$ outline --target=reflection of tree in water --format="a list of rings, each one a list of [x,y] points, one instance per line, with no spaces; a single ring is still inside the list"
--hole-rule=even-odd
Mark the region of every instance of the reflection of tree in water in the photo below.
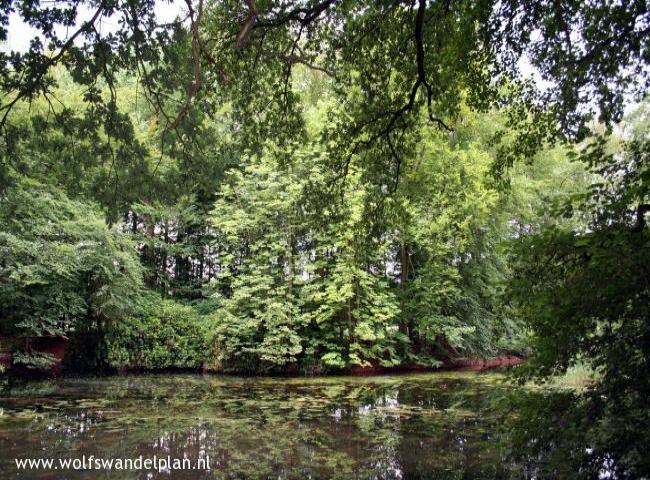
[[[598,390],[588,391],[581,395],[572,390],[549,389],[545,390],[521,391],[505,399],[507,407],[517,414],[509,416],[503,430],[503,443],[508,446],[507,457],[513,466],[521,471],[521,476],[527,478],[572,478],[625,479],[648,478],[624,462],[635,462],[642,467],[650,461],[646,451],[630,448],[632,442],[638,442],[638,433],[634,430],[643,419],[633,415],[610,410],[602,398],[594,398]],[[601,404],[595,408],[593,401]]]
[[[50,456],[147,457],[198,458],[209,455],[212,472],[173,472],[173,478],[255,477],[312,478],[415,478],[426,476],[441,478],[475,478],[498,477],[502,472],[499,451],[490,434],[494,427],[489,400],[504,390],[494,382],[494,376],[454,375],[424,376],[420,375],[363,379],[337,378],[305,379],[254,379],[184,376],[141,376],[86,380],[60,380],[56,389],[41,383],[43,396],[31,386],[29,394],[22,395],[20,388],[12,390],[0,404],[5,410],[4,420],[0,420],[2,457],[24,456],[25,444],[16,442],[16,438],[26,438],[31,448]],[[153,477],[168,477],[163,471]],[[142,479],[148,472],[139,472]]]

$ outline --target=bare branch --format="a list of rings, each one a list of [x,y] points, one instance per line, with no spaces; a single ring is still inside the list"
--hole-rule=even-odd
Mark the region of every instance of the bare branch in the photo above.
[[[325,11],[335,4],[337,0],[325,0],[320,3],[316,4],[309,8],[305,7],[297,8],[280,17],[275,18],[267,21],[258,21],[254,28],[273,27],[282,25],[295,20],[303,26],[307,26],[314,21]]]

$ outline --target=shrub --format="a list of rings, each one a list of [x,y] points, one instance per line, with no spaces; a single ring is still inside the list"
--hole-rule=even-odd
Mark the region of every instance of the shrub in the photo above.
[[[193,307],[169,300],[165,300],[151,296],[139,313],[109,326],[106,333],[107,357],[109,365],[115,368],[128,369],[199,368],[209,357],[209,318],[199,315]]]

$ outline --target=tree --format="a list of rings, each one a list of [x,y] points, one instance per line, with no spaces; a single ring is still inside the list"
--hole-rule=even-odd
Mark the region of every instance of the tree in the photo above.
[[[360,152],[380,170],[398,180],[402,159],[409,157],[416,142],[410,134],[423,117],[443,130],[456,129],[463,102],[478,111],[507,106],[510,127],[521,132],[504,157],[506,163],[535,151],[550,139],[586,137],[588,123],[596,113],[607,126],[620,119],[627,93],[642,94],[647,86],[648,32],[650,25],[646,2],[639,0],[612,5],[608,2],[554,1],[417,1],[383,0],[369,5],[351,0],[330,0],[210,3],[187,0],[185,13],[165,26],[156,21],[154,1],[96,2],[75,0],[51,6],[24,2],[3,2],[0,8],[0,39],[7,38],[8,15],[14,12],[41,31],[47,45],[36,37],[27,53],[0,53],[0,88],[7,94],[0,108],[0,129],[8,133],[10,111],[22,101],[50,95],[55,84],[49,72],[58,64],[67,67],[76,83],[83,85],[89,129],[104,126],[110,133],[123,138],[128,121],[119,109],[115,84],[120,70],[138,71],[146,97],[166,129],[183,143],[185,121],[191,122],[196,111],[211,113],[228,104],[243,143],[260,145],[267,136],[295,140],[303,125],[300,102],[291,87],[296,64],[330,75],[341,101],[345,101],[345,117],[333,122],[328,135],[339,155],[341,173],[346,172],[350,157]],[[522,79],[520,63],[526,57],[554,87],[541,92]],[[102,32],[96,26],[104,17],[113,17],[119,26],[115,32]],[[58,25],[74,32],[68,37],[58,35]],[[83,6],[91,13],[82,19]]]
[[[397,193],[396,236],[399,240],[400,282],[405,300],[403,312],[411,339],[417,351],[436,353],[437,357],[453,356],[464,349],[478,351],[469,346],[482,344],[483,352],[487,352],[496,342],[484,340],[497,322],[490,307],[474,311],[469,303],[489,294],[484,285],[480,285],[478,276],[482,264],[488,262],[491,246],[478,243],[489,233],[496,233],[491,223],[499,211],[500,194],[488,174],[493,158],[479,143],[458,144],[430,133],[421,144],[417,157],[404,171],[404,180]],[[473,335],[482,335],[484,342],[471,341]],[[478,277],[468,279],[470,271]]]
[[[400,305],[386,273],[386,262],[389,252],[388,237],[381,228],[384,224],[383,211],[375,191],[356,168],[351,167],[343,195],[335,194],[328,197],[328,205],[318,212],[310,224],[310,257],[314,258],[309,268],[309,279],[303,288],[303,299],[314,333],[309,336],[309,350],[315,358],[316,365],[322,364],[327,368],[340,368],[371,365],[394,366],[401,362],[403,347],[408,338],[398,331]]]
[[[648,475],[650,466],[643,450],[648,441],[650,421],[646,403],[650,386],[650,313],[649,309],[650,233],[646,220],[650,202],[647,133],[631,128],[635,135],[623,140],[622,149],[612,148],[604,137],[585,146],[580,156],[600,179],[586,193],[564,204],[563,215],[571,216],[577,211],[589,218],[589,224],[575,228],[560,224],[523,239],[519,247],[519,261],[511,290],[521,315],[531,330],[533,356],[522,377],[546,380],[581,361],[595,372],[595,380],[585,394],[571,399],[578,407],[552,412],[557,425],[583,425],[555,444],[576,461],[576,468],[583,468],[588,476],[596,477],[604,465],[619,478],[639,478]],[[540,406],[535,405],[524,418],[531,421]],[[535,435],[538,425],[532,421],[529,430]]]
[[[127,315],[138,301],[138,293],[142,285],[140,265],[134,245],[128,237],[116,229],[109,228],[93,205],[70,199],[58,189],[18,177],[14,186],[6,190],[0,200],[0,257],[0,313],[3,332],[26,338],[44,336],[66,337],[79,328],[101,328],[108,322],[117,320]],[[27,350],[20,358],[29,365],[38,360],[38,355],[30,350],[27,342]]]
[[[303,193],[304,179],[293,171],[293,159],[270,144],[262,154],[251,156],[242,170],[232,170],[228,175],[214,208],[212,216],[214,227],[225,235],[225,247],[221,252],[222,257],[218,277],[222,284],[220,289],[225,295],[221,305],[225,311],[222,324],[217,328],[218,360],[226,368],[242,368],[255,371],[294,363],[303,349],[300,333],[304,320],[299,308],[297,287],[302,269],[296,249],[301,229],[299,201]],[[284,171],[277,172],[280,164],[285,164]]]

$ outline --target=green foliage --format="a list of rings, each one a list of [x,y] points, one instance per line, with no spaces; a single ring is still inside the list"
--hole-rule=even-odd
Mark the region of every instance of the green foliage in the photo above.
[[[225,237],[222,268],[218,277],[221,284],[221,293],[227,293],[221,305],[226,312],[216,332],[219,354],[217,361],[226,368],[231,368],[232,362],[248,370],[266,369],[275,365],[282,366],[294,362],[303,348],[298,330],[305,321],[297,308],[296,284],[300,273],[299,259],[293,255],[297,229],[298,203],[303,183],[293,173],[290,166],[283,172],[276,171],[282,159],[271,149],[260,157],[253,156],[242,171],[234,170],[229,174],[213,211],[213,224]]]
[[[20,179],[14,186],[6,190],[0,200],[0,300],[1,327],[3,332],[27,337],[46,336],[66,336],[81,324],[123,318],[134,308],[141,285],[141,269],[134,246],[128,237],[116,230],[108,227],[92,205],[70,199],[58,189],[25,179]]]
[[[495,262],[492,242],[498,242],[500,232],[492,226],[499,211],[500,195],[490,180],[488,173],[493,160],[482,145],[472,142],[455,146],[439,136],[428,135],[412,168],[407,167],[402,187],[403,196],[397,197],[397,234],[402,250],[400,283],[404,300],[405,321],[421,349],[434,345],[442,356],[452,354],[457,350],[479,353],[487,353],[494,348],[494,339],[487,340],[496,321],[496,313],[488,297],[495,301],[497,284],[504,266]],[[482,334],[482,342],[475,338]]]
[[[530,422],[540,412],[535,452],[544,456],[552,416],[574,427],[548,451],[551,465],[566,449],[571,461],[548,475],[567,475],[574,467],[594,477],[605,464],[619,479],[648,475],[634,430],[650,431],[646,404],[649,382],[648,272],[650,268],[648,102],[634,114],[634,125],[620,127],[620,139],[609,138],[631,94],[647,93],[650,20],[646,2],[473,0],[411,2],[332,0],[219,2],[187,1],[188,14],[161,26],[152,1],[72,2],[0,2],[0,42],[7,38],[10,15],[16,15],[41,32],[26,52],[0,53],[0,331],[26,341],[31,337],[75,335],[97,368],[103,361],[116,368],[196,368],[203,364],[218,370],[259,372],[294,371],[317,372],[362,366],[435,365],[447,357],[488,355],[525,350],[533,355],[521,378],[546,380],[580,363],[595,372],[596,381],[582,395],[547,398],[521,406]],[[18,348],[15,363],[43,369],[53,360],[45,353]],[[544,88],[525,78],[522,59],[551,87]],[[102,18],[114,18],[116,29],[95,28]],[[77,14],[90,8],[92,16],[81,24]],[[142,285],[154,292],[140,305]]]
[[[207,158],[215,129],[204,117],[227,116],[244,146],[255,148],[271,137],[281,142],[300,139],[305,132],[302,97],[292,88],[301,81],[302,67],[331,78],[338,105],[329,111],[328,149],[340,154],[339,160],[361,152],[365,163],[388,178],[397,176],[401,160],[412,155],[417,141],[413,133],[425,121],[446,131],[463,125],[463,104],[483,113],[494,106],[507,111],[507,134],[517,139],[504,149],[503,165],[532,154],[556,138],[584,138],[595,115],[610,128],[621,117],[627,94],[643,94],[648,83],[648,12],[644,0],[622,2],[561,0],[553,2],[534,2],[482,0],[449,2],[420,0],[409,5],[387,0],[367,4],[354,1],[305,1],[223,2],[207,5],[201,0],[188,2],[189,12],[163,24],[157,20],[154,0],[99,3],[83,0],[73,0],[59,4],[3,2],[0,6],[0,41],[8,38],[11,14],[40,31],[26,52],[0,52],[0,88],[4,94],[0,103],[0,129],[13,132],[1,138],[8,153],[14,148],[16,135],[10,114],[22,104],[40,97],[47,99],[59,127],[100,141],[87,144],[97,155],[88,156],[79,146],[75,155],[106,160],[112,156],[134,175],[120,177],[138,191],[149,161],[136,132],[143,119],[129,115],[122,99],[134,93],[119,90],[124,71],[138,77],[143,99],[139,103],[154,112],[161,161],[168,155],[182,159],[183,168],[191,171],[194,161]],[[73,107],[58,111],[58,91],[65,83],[55,69],[66,69],[68,82],[80,88]],[[538,89],[532,86],[523,64],[531,64],[554,88]],[[116,28],[106,31],[97,25],[108,16],[115,19]],[[132,189],[120,188],[121,197],[130,196]],[[106,187],[101,196],[107,200],[111,190]],[[93,12],[82,19],[80,12]],[[104,170],[105,180],[113,174]]]
[[[385,259],[389,251],[389,244],[386,237],[382,238],[376,229],[379,218],[374,218],[377,206],[371,185],[365,182],[356,168],[351,168],[346,179],[347,185],[344,202],[340,197],[329,198],[333,202],[320,212],[319,218],[312,226],[313,263],[307,268],[311,275],[302,292],[303,301],[315,335],[309,339],[308,351],[321,360],[325,368],[339,368],[352,365],[367,366],[376,363],[386,366],[394,366],[400,363],[403,344],[409,339],[398,331],[399,301],[385,273]]]
[[[57,362],[57,359],[51,354],[45,352],[31,351],[20,351],[20,350],[13,353],[13,364],[26,367],[35,370],[45,370]]]
[[[647,281],[650,268],[650,232],[645,219],[650,201],[647,133],[640,137],[630,137],[625,143],[622,151],[609,151],[603,139],[586,146],[581,155],[602,180],[593,185],[576,206],[570,203],[563,210],[565,215],[573,215],[576,209],[590,219],[587,227],[570,229],[562,225],[546,229],[539,234],[522,240],[519,246],[519,261],[511,290],[520,314],[531,328],[533,357],[522,373],[525,378],[545,379],[564,372],[573,365],[583,363],[597,373],[597,379],[580,399],[581,405],[576,414],[588,427],[578,431],[583,446],[592,450],[587,462],[608,462],[618,478],[638,478],[648,473],[647,457],[641,453],[641,446],[647,443],[645,432],[650,431],[650,418],[647,407],[647,393],[650,386],[650,351],[648,341],[650,334],[650,292]]]
[[[212,335],[213,326],[208,317],[200,316],[192,307],[169,300],[163,300],[151,294],[146,300],[139,311],[121,321],[110,324],[107,328],[104,336],[107,349],[107,362],[110,367],[121,369],[147,369],[184,368],[198,369],[208,357],[209,348],[208,342]]]
[[[503,196],[490,181],[488,174],[493,157],[477,143],[455,145],[439,135],[428,135],[412,165],[405,166],[401,187],[389,195],[364,177],[364,170],[351,163],[342,192],[332,191],[328,167],[335,159],[317,145],[285,148],[270,144],[258,155],[250,155],[242,168],[230,171],[213,212],[214,238],[219,238],[221,269],[212,286],[220,307],[226,311],[217,330],[218,364],[227,369],[267,370],[300,362],[301,368],[312,371],[378,364],[387,367],[413,361],[436,366],[439,358],[466,353],[488,355],[517,348],[512,345],[517,327],[501,309],[497,284],[506,273],[506,264],[496,246],[510,231],[494,227],[505,216]]]
[[[368,167],[360,154],[349,158],[346,176],[339,177],[340,154],[321,142],[329,129],[328,117],[337,100],[321,77],[304,71],[304,85],[295,91],[311,102],[305,112],[305,141],[298,143],[267,142],[245,153],[239,166],[230,169],[225,176],[217,168],[228,163],[204,158],[189,166],[184,155],[163,155],[157,180],[148,176],[149,166],[139,173],[141,182],[157,181],[157,195],[134,191],[129,204],[107,204],[108,213],[117,208],[124,232],[118,237],[137,246],[143,271],[130,270],[135,283],[143,273],[145,286],[169,297],[193,302],[203,313],[214,318],[213,329],[206,333],[202,360],[215,369],[256,371],[321,371],[373,365],[394,366],[413,362],[436,366],[442,358],[463,355],[492,355],[525,349],[518,320],[502,301],[500,282],[508,275],[509,261],[503,247],[513,234],[518,235],[534,223],[541,225],[544,213],[539,213],[557,182],[568,170],[580,184],[579,169],[571,170],[562,149],[556,149],[533,166],[513,169],[511,190],[499,189],[489,176],[495,153],[488,141],[502,120],[496,113],[485,115],[470,114],[458,133],[450,137],[425,127],[418,131],[417,152],[403,164],[398,185],[382,184],[385,174]],[[75,328],[70,366],[100,369],[106,363],[124,368],[155,368],[172,363],[159,351],[160,362],[128,357],[128,347],[116,349],[124,359],[113,356],[102,337],[122,319],[140,329],[148,315],[119,312],[119,306],[132,311],[137,295],[113,296],[116,310],[103,316],[90,312],[75,283],[57,283],[68,315],[92,320]],[[25,154],[29,151],[50,155],[58,173],[49,180],[67,190],[72,187],[57,175],[66,171],[55,136],[39,144],[26,132],[19,149],[25,170],[37,178],[46,178],[40,164]],[[94,195],[93,185],[107,165],[91,159],[88,172],[80,172],[80,198]],[[136,133],[152,155],[158,130],[147,131],[147,113],[133,108],[129,114],[146,122]],[[73,248],[67,257],[56,254],[66,267],[66,278],[80,274],[82,257]],[[215,178],[198,183],[180,178],[204,170]],[[134,174],[116,164],[116,177]],[[119,83],[122,92],[129,92],[127,78]],[[51,316],[62,315],[48,305],[43,307]],[[47,237],[43,252],[54,245]],[[119,281],[105,290],[121,288]],[[115,195],[123,196],[116,184]],[[59,205],[47,207],[64,211]],[[48,293],[42,300],[55,298]]]

